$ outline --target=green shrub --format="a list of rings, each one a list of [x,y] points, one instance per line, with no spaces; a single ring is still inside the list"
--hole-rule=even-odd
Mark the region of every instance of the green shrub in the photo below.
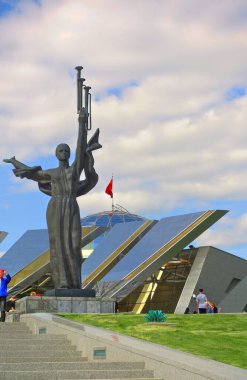
[[[144,319],[148,322],[163,322],[167,319],[167,315],[161,310],[149,310],[147,314],[144,317]]]

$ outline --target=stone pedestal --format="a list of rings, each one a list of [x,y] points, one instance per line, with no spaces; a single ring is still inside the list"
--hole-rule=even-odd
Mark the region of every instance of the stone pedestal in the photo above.
[[[20,317],[21,313],[14,311],[12,312],[10,312],[6,313],[6,318],[5,322],[20,322]]]
[[[94,289],[67,289],[61,288],[59,289],[53,289],[44,293],[44,296],[63,297],[95,297],[96,293]]]
[[[49,296],[33,297],[29,296],[23,298],[16,301],[16,311],[22,314],[31,313],[43,312],[50,313],[115,313],[115,302],[110,299],[95,297],[63,297]]]

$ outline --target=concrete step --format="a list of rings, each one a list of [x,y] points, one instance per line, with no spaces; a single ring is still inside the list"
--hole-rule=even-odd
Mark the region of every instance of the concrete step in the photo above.
[[[18,357],[9,357],[2,360],[2,363],[7,363],[7,364],[12,366],[12,364],[17,363],[36,363],[38,359],[39,363],[45,363],[49,362],[49,360],[54,363],[62,363],[67,362],[74,363],[87,362],[89,358],[85,357],[82,357],[81,354],[77,354],[71,357],[65,356],[65,355],[57,357],[51,356],[51,354],[48,358],[47,356],[42,356],[45,354],[42,352],[39,353],[41,354],[37,357],[38,356]]]
[[[114,369],[114,370],[69,370],[32,371],[5,371],[1,372],[1,380],[46,380],[48,379],[53,380],[62,379],[100,379],[134,379],[132,378],[142,379],[153,378],[153,371],[147,370],[138,370],[133,369],[121,370],[123,369],[118,370]]]
[[[160,379],[154,379],[153,371],[146,370],[144,362],[113,362],[103,361],[88,362],[86,358],[69,342],[66,335],[44,334],[34,335],[21,323],[0,324],[0,341],[5,350],[0,350],[0,380],[80,380],[93,379],[108,380],[112,379],[117,380],[162,380]]]
[[[16,339],[30,338],[31,340],[34,335],[30,332],[21,331],[9,332],[6,331],[2,332],[1,330],[0,335],[1,333],[1,339],[7,339],[13,337]]]
[[[56,340],[63,341],[61,340],[67,341],[67,339],[66,335],[46,334],[34,334],[30,333],[16,332],[12,334],[10,333],[11,334],[4,332],[3,334],[1,331],[1,341],[14,339],[17,340],[21,340],[25,339],[34,340],[38,339],[39,340],[46,340],[44,341],[52,340]]]
[[[11,358],[16,356],[24,358],[30,356],[30,354],[35,357],[35,355],[38,359],[41,353],[40,350],[14,350],[14,349],[10,351],[0,351],[0,362],[8,362],[8,358]],[[42,357],[46,357],[49,361],[53,361],[53,358],[58,358],[59,356],[66,357],[82,356],[81,352],[71,349],[66,350],[68,351],[62,350],[46,350],[42,353]]]
[[[20,322],[16,323],[10,323],[6,322],[4,323],[0,323],[0,331],[5,331],[3,330],[10,331],[14,331],[19,330],[30,331],[26,324]]]
[[[40,347],[38,344],[34,345],[29,344],[31,345],[21,348],[23,347],[8,346],[10,350],[5,349],[4,348],[5,352],[12,352],[16,354],[20,352],[24,352],[27,354],[33,353],[34,357],[37,353],[38,356],[40,353]],[[73,353],[77,351],[77,347],[68,343],[67,346],[62,346],[58,345],[54,347],[55,346],[51,346],[47,345],[45,348],[45,352],[51,354],[54,352],[59,353],[57,352],[66,353],[72,352]],[[0,348],[0,359],[4,353]]]
[[[17,337],[19,336],[16,337],[16,334],[11,334],[4,336],[0,332],[1,336],[1,341],[26,341],[24,340],[33,341],[37,341],[35,340],[42,341],[51,341],[64,342],[68,342],[68,340],[66,336],[65,335],[61,336],[60,335],[42,334],[25,334],[25,336],[21,338]]]
[[[56,341],[51,340],[47,341],[41,340],[43,341],[37,340],[32,340],[26,339],[25,341],[23,340],[16,340],[15,342],[8,340],[4,341],[4,343],[1,339],[1,344],[4,346],[5,350],[12,350],[14,346],[14,349],[20,349],[24,350],[31,349],[37,349],[41,350],[48,349],[68,349],[66,348],[71,347],[76,350],[76,346],[72,345],[69,344],[68,341],[60,341],[56,340]]]
[[[1,329],[0,327],[0,332],[1,336],[4,335],[9,335],[14,336],[16,334],[28,334],[28,335],[32,334],[30,330],[28,329],[18,329],[14,330],[8,329]]]
[[[61,362],[45,362],[41,363],[36,361],[37,362],[23,363],[24,362],[18,363],[11,363],[11,371],[30,371],[53,370],[103,370],[108,369],[112,370],[116,369],[120,370],[121,369],[139,369],[143,370],[145,366],[144,362],[84,362],[80,363],[80,362],[75,363],[67,362],[59,363]],[[9,371],[10,367],[9,363],[0,363],[0,371]]]

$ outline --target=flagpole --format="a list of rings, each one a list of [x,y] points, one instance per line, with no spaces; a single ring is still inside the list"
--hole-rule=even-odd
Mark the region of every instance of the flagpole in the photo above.
[[[113,191],[112,194],[112,214],[114,211],[114,204]],[[113,173],[112,175],[112,185],[113,183]]]

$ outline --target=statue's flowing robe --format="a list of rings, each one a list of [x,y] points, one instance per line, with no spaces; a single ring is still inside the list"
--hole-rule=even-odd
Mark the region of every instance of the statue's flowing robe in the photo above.
[[[26,166],[21,169],[13,169],[15,175],[38,181],[39,189],[43,192],[51,197],[48,205],[46,214],[50,245],[50,260],[53,273],[53,282],[56,289],[61,288],[76,289],[81,288],[81,266],[82,262],[81,245],[81,228],[79,207],[77,203],[76,197],[85,194],[95,186],[98,180],[98,176],[93,167],[94,161],[91,153],[88,153],[86,158],[85,171],[86,180],[80,181],[76,174],[75,166],[73,165],[66,168],[59,168],[44,170],[39,166],[33,167]]]
[[[82,261],[81,246],[81,229],[79,208],[76,199],[77,187],[73,181],[73,167],[63,168],[52,169],[45,171],[51,176],[52,188],[52,193],[51,198],[48,204],[46,216],[50,243],[50,255],[51,265],[53,269],[53,281],[56,288],[81,288],[81,265]]]

